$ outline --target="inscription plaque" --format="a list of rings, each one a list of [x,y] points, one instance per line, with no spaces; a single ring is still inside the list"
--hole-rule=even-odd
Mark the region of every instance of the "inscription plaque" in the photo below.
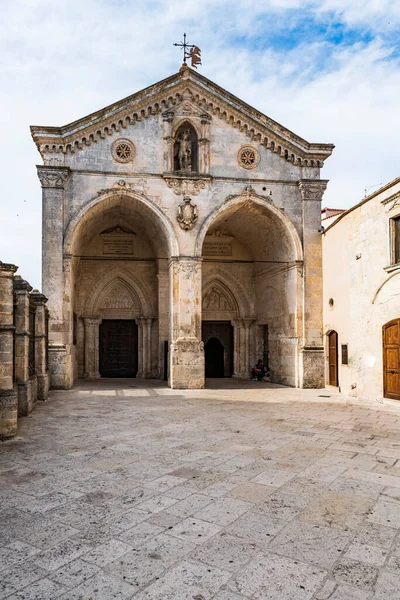
[[[101,234],[103,242],[103,254],[112,255],[132,255],[134,250],[133,248],[134,232],[122,229],[121,227],[116,227],[115,229],[106,231]]]
[[[214,233],[206,236],[203,245],[203,255],[210,256],[232,256],[232,242],[233,238],[219,233],[218,231]]]

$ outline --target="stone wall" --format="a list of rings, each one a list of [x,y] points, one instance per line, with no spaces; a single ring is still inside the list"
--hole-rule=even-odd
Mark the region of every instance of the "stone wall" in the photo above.
[[[17,269],[15,265],[0,262],[0,440],[12,437],[17,433],[17,417],[29,415],[37,401],[47,400],[49,388],[49,378],[47,362],[48,332],[48,312],[46,306],[47,298],[37,290],[33,290],[29,283],[16,274]]]
[[[328,335],[334,330],[338,335],[338,382],[340,390],[347,395],[375,400],[384,397],[383,351],[382,338],[385,324],[400,318],[400,264],[394,253],[395,238],[393,228],[394,220],[400,218],[400,178],[397,178],[343,214],[323,233],[324,291],[323,297],[326,371],[326,382],[329,383],[328,346]],[[342,364],[342,346],[347,346],[349,364]]]

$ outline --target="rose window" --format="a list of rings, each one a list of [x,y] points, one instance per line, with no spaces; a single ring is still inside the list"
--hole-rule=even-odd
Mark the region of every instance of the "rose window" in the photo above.
[[[124,139],[119,139],[114,142],[112,146],[112,154],[114,159],[119,162],[123,163],[127,163],[132,161],[135,155],[135,149],[134,145],[130,140]]]
[[[260,158],[258,153],[256,149],[250,146],[245,146],[240,149],[238,155],[238,161],[240,166],[246,169],[252,169],[257,167]]]

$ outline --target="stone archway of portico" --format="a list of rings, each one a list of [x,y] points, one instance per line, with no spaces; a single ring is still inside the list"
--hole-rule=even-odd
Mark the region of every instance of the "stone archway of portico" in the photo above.
[[[118,200],[131,200],[144,210],[151,222],[152,228],[159,232],[161,238],[170,256],[179,256],[179,246],[173,225],[168,218],[159,207],[142,193],[129,190],[119,189],[117,190],[107,190],[104,194],[100,194],[86,203],[70,220],[65,231],[63,247],[65,254],[72,254],[81,229],[94,213],[107,201],[111,201],[118,205]],[[132,206],[132,211],[135,212],[135,206]]]

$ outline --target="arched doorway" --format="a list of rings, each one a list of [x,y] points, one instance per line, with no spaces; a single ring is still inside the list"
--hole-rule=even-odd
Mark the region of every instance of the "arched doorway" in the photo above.
[[[204,348],[205,350],[205,377],[210,378],[220,378],[224,377],[224,347],[220,340],[215,337],[211,337],[206,343]]]
[[[249,379],[251,369],[258,359],[268,354],[272,381],[293,386],[299,385],[299,362],[302,340],[298,340],[302,333],[302,251],[297,232],[290,220],[267,199],[250,191],[231,199],[210,218],[205,223],[199,237],[202,247],[203,297],[202,320],[216,322],[228,319],[233,327],[233,342],[234,352],[233,377]]]
[[[336,387],[339,385],[338,374],[338,335],[336,331],[331,331],[328,335],[328,353],[329,375],[329,384]]]
[[[164,345],[169,336],[168,309],[169,272],[168,257],[177,250],[173,229],[163,216],[158,217],[157,208],[150,207],[150,201],[130,192],[118,189],[94,200],[75,216],[67,230],[65,248],[70,254],[70,269],[65,281],[68,303],[65,307],[65,314],[74,314],[74,333],[71,319],[70,329],[71,349],[71,369],[74,379],[78,377],[95,378],[102,377],[164,377]]]
[[[101,377],[136,377],[138,369],[138,327],[134,320],[121,320],[117,319],[113,320],[102,320],[99,331],[99,370]]]
[[[383,327],[383,375],[384,397],[393,399],[400,400],[400,319],[396,319],[386,323]]]
[[[202,338],[204,343],[205,359],[205,376],[210,378],[229,377],[233,376],[234,349],[233,344],[233,327],[229,321],[202,321]]]

